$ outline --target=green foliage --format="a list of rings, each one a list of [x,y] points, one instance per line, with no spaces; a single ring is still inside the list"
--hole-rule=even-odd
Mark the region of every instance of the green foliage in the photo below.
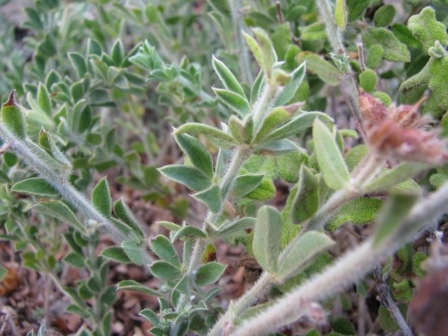
[[[0,134],[0,240],[9,242],[20,255],[22,265],[42,274],[48,274],[69,303],[66,310],[84,319],[79,335],[110,335],[113,309],[117,290],[130,290],[159,298],[157,312],[145,307],[139,314],[151,324],[153,335],[234,334],[251,319],[249,303],[260,301],[262,295],[293,290],[305,282],[312,302],[329,297],[322,292],[334,284],[311,280],[334,262],[327,250],[335,244],[327,234],[345,223],[373,226],[363,232],[377,250],[399,249],[416,227],[402,227],[417,200],[415,195],[443,188],[447,175],[444,167],[433,170],[431,164],[395,160],[394,151],[384,158],[371,137],[382,120],[369,125],[358,97],[363,90],[380,99],[386,107],[418,101],[426,90],[430,95],[421,108],[441,124],[443,137],[446,133],[448,59],[446,26],[448,13],[441,1],[406,1],[384,4],[380,1],[335,0],[333,9],[327,1],[247,2],[242,9],[238,1],[181,2],[151,3],[113,0],[64,2],[55,0],[25,2],[23,26],[0,19],[0,66],[4,75],[0,83],[1,111]],[[215,283],[234,268],[216,262],[216,240],[239,245],[254,256],[264,272],[256,284],[257,293],[249,292],[223,312]],[[397,264],[389,264],[393,297],[404,311],[413,294],[411,276],[424,276],[421,264],[427,256],[408,245],[397,252]],[[145,267],[157,281],[154,289],[129,279],[110,285],[109,261]],[[142,206],[157,216],[168,214],[169,220],[150,227],[167,229],[148,238],[134,211]],[[332,334],[356,335],[349,306],[343,306],[343,316],[329,316]],[[62,287],[58,278],[69,267],[79,268],[79,278],[69,287]],[[382,306],[378,322],[386,332],[397,329]],[[354,54],[360,36],[365,55]],[[345,279],[357,276],[346,264]],[[265,306],[255,306],[260,311],[274,303],[270,295]],[[106,233],[115,245],[104,247]],[[0,278],[7,277],[7,269],[0,266]],[[344,249],[336,248],[330,254],[336,257]],[[397,13],[412,12],[409,20]],[[422,152],[434,148],[422,143]],[[380,137],[386,147],[390,138]],[[383,60],[396,63],[391,69]],[[285,206],[281,199],[289,191]],[[312,311],[304,314],[313,321]]]

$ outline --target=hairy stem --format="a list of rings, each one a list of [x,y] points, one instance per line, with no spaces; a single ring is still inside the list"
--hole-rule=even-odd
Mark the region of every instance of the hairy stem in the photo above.
[[[231,305],[227,311],[218,321],[208,335],[211,336],[218,336],[222,335],[224,330],[224,326],[230,329],[234,326],[234,322],[235,318],[240,317],[243,311],[258,301],[268,290],[272,285],[274,281],[272,277],[269,273],[265,272],[261,276],[254,285],[251,289],[235,302],[231,304]]]
[[[322,20],[325,24],[327,36],[334,53],[338,55],[345,54],[345,49],[342,35],[336,23],[331,2],[328,0],[316,0],[317,8]],[[358,119],[362,119],[359,106],[358,92],[356,82],[349,67],[348,73],[343,76],[340,88],[346,98],[348,105],[352,107]]]
[[[379,266],[374,269],[374,274],[378,290],[379,298],[382,306],[387,309],[393,319],[399,327],[402,332],[404,336],[413,336],[413,334],[402,315],[399,309],[390,294],[390,288],[385,281],[385,277],[380,266]]]
[[[448,197],[448,182],[437,191],[428,196],[414,207],[406,219],[402,221],[398,230],[392,234],[379,245],[374,247],[372,238],[357,247],[340,258],[323,272],[313,277],[304,284],[283,297],[275,304],[257,316],[246,321],[234,334],[239,336],[252,335],[263,335],[275,330],[285,324],[296,320],[304,314],[303,304],[310,302],[323,300],[339,292],[364,277],[380,261],[391,255],[399,247],[416,237],[418,233],[430,226],[447,211]]]

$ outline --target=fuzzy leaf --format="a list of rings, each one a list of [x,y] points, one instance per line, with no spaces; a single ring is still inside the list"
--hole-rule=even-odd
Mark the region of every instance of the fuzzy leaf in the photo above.
[[[303,63],[298,67],[297,67],[291,75],[292,77],[290,81],[284,88],[274,102],[274,106],[280,106],[288,104],[294,97],[299,87],[302,83],[305,76],[306,68],[305,63]]]
[[[380,243],[386,240],[394,234],[398,229],[411,210],[412,206],[416,203],[419,198],[419,194],[413,193],[408,193],[406,194],[392,194],[379,216],[378,223],[374,235],[373,247],[378,247]]]
[[[315,150],[318,162],[326,184],[332,189],[337,190],[347,187],[350,179],[350,176],[348,170],[341,153],[332,134],[324,124],[320,120],[316,119],[313,126],[313,135]]]
[[[92,198],[92,205],[100,212],[105,216],[110,217],[112,212],[112,201],[109,188],[106,177],[103,177],[97,184],[92,191],[91,200]]]
[[[375,69],[380,66],[384,55],[384,48],[379,44],[374,44],[368,48],[368,51],[366,61],[366,66],[371,69]]]
[[[222,201],[222,192],[218,185],[212,185],[212,186],[200,192],[193,194],[192,197],[205,204],[206,204],[209,210],[214,213],[218,213],[221,209]]]
[[[242,96],[229,90],[213,88],[214,92],[222,103],[227,106],[235,112],[241,117],[243,117],[249,113],[250,107],[248,101]]]
[[[180,279],[181,275],[181,273],[180,269],[172,264],[165,261],[156,261],[150,266],[150,270],[153,275],[159,279],[171,281]]]
[[[180,165],[170,165],[160,168],[159,170],[162,174],[172,180],[182,184],[186,186],[190,189],[195,191],[199,191],[207,189],[211,184],[211,178],[206,175],[198,169],[193,167],[186,166]]]
[[[40,146],[52,157],[57,161],[62,164],[68,167],[72,166],[70,162],[59,149],[55,143],[50,133],[45,131],[41,131],[39,135],[38,141]]]
[[[375,12],[374,17],[374,22],[377,27],[385,27],[389,25],[392,21],[395,15],[395,7],[392,5],[383,5]]]
[[[429,68],[430,78],[428,86],[432,91],[436,99],[439,104],[444,110],[448,110],[448,94],[447,96],[448,88],[448,84],[447,80],[448,72],[448,56],[442,57],[444,58],[434,59],[431,63]]]
[[[85,76],[83,75],[87,73],[87,64],[83,55],[77,52],[69,52],[68,55],[69,59],[72,64],[73,68],[77,71],[78,78],[82,78]]]
[[[145,319],[151,323],[152,325],[157,326],[160,324],[159,320],[156,314],[151,309],[147,308],[146,308],[141,311],[140,311],[138,315],[142,316]]]
[[[219,279],[224,272],[226,266],[217,262],[212,262],[204,265],[199,268],[196,273],[196,284],[200,286],[204,286],[215,282]]]
[[[380,209],[383,203],[382,201],[374,198],[360,198],[349,202],[340,207],[337,211],[332,219],[327,223],[326,228],[331,231],[338,229],[342,225],[346,223],[352,223],[358,225],[368,224],[376,219]]]
[[[340,30],[344,31],[347,25],[347,21],[348,13],[347,7],[346,0],[336,0],[335,9],[335,15],[336,23]]]
[[[395,185],[408,179],[413,177],[423,170],[427,168],[427,165],[419,163],[413,162],[403,162],[397,166],[392,169],[388,170],[367,185],[363,187],[364,193],[370,192],[387,190]]]
[[[285,108],[279,107],[271,111],[264,119],[262,124],[260,128],[256,134],[254,141],[256,143],[260,141],[260,139],[264,139],[271,131],[277,127],[282,124],[292,116]]]
[[[276,208],[269,206],[262,206],[258,211],[256,223],[254,231],[254,236],[252,246],[255,257],[264,270],[270,273],[277,273],[277,263],[280,252],[282,229],[283,224],[280,214]]]
[[[318,75],[321,80],[330,85],[335,86],[339,85],[342,75],[342,73],[334,66],[328,62],[324,60],[318,55],[307,51],[299,53],[296,57],[296,61],[299,63],[302,63],[306,61],[306,65],[307,69],[313,72]]]
[[[208,141],[219,148],[228,149],[235,147],[237,143],[232,136],[216,128],[206,125],[198,123],[188,123],[179,127],[175,132],[175,134],[180,134],[187,133],[194,136],[203,135],[207,138]]]
[[[245,94],[240,84],[234,75],[226,65],[215,57],[214,56],[212,61],[213,67],[218,76],[226,89],[235,93],[245,98]]]
[[[239,231],[249,229],[253,229],[255,225],[256,221],[256,219],[252,217],[245,217],[229,223],[222,226],[217,234],[218,237],[224,237],[232,234]]]
[[[410,53],[406,45],[398,40],[392,32],[384,28],[367,28],[367,29],[362,36],[363,43],[365,44],[366,48],[370,48],[373,45],[378,44],[382,46],[384,50],[384,59],[395,62],[409,62],[411,58],[410,57]]]
[[[114,214],[124,222],[131,227],[136,234],[142,238],[145,237],[145,234],[136,218],[134,216],[132,212],[129,208],[124,202],[123,199],[121,199],[114,203]]]
[[[37,101],[41,109],[50,117],[51,117],[52,105],[51,98],[49,93],[46,87],[41,83],[38,86]]]
[[[245,195],[245,198],[252,199],[252,200],[265,201],[274,197],[276,192],[276,189],[274,184],[270,179],[266,178],[264,178],[255,190],[254,190],[248,194]]]
[[[321,254],[335,244],[331,238],[322,233],[311,231],[306,233],[292,244],[291,246],[287,247],[279,261],[279,266],[278,275],[283,281],[297,274],[302,271],[307,267]]]
[[[266,74],[269,74],[275,62],[277,62],[277,56],[274,49],[271,41],[266,31],[262,29],[257,27],[258,28],[252,28],[252,31],[255,37],[257,45],[259,49],[259,53],[261,54],[262,62],[260,63],[254,53],[254,55],[258,62],[259,62],[260,68],[264,69]],[[249,44],[249,49],[253,50]]]
[[[190,226],[184,226],[184,227],[175,233],[172,238],[171,241],[182,240],[193,239],[206,238],[207,234],[203,231],[198,228]]]
[[[446,46],[448,42],[448,37],[445,25],[442,23],[437,21],[436,18],[434,9],[430,7],[426,7],[421,10],[419,14],[411,16],[408,21],[408,27],[417,40],[422,44],[426,52],[428,52],[429,48],[433,47],[436,41],[438,41],[443,45],[441,46]]]
[[[347,0],[348,16],[349,21],[353,21],[362,17],[367,8],[369,7],[372,1],[373,0]]]
[[[319,206],[319,184],[317,179],[313,173],[304,165],[302,165],[300,171],[300,175],[299,179],[298,190],[293,202],[291,210],[291,218],[293,223],[297,224],[302,222],[312,217],[316,213]]]
[[[39,212],[44,213],[51,216],[63,221],[71,225],[76,229],[83,233],[86,233],[86,229],[79,221],[76,216],[73,212],[67,205],[60,201],[44,201],[39,203],[31,208]]]
[[[1,114],[2,122],[13,134],[22,139],[26,138],[25,121],[24,116],[22,112],[17,104],[15,95],[17,94],[14,90],[10,94],[8,101],[1,105]]]
[[[300,132],[312,126],[315,119],[318,119],[332,121],[331,117],[323,113],[319,112],[303,112],[293,118],[288,122],[284,125],[280,127],[275,130],[267,137],[266,141],[273,141],[287,138]]]
[[[59,195],[58,191],[57,191],[49,184],[45,180],[41,178],[31,178],[24,180],[18,182],[12,186],[11,191],[28,194],[43,197],[54,197]]]
[[[133,280],[124,280],[119,282],[116,286],[117,286],[117,290],[128,290],[141,293],[147,294],[152,296],[161,297],[163,296],[163,294],[153,289],[143,285]]]
[[[187,134],[177,134],[175,137],[176,141],[185,153],[189,156],[191,163],[205,174],[211,178],[213,175],[213,166],[212,159],[210,155],[203,145],[195,138]]]
[[[233,187],[233,195],[235,198],[239,198],[243,197],[251,192],[257,188],[260,184],[263,179],[264,175],[260,174],[255,175],[251,175],[247,174],[249,175],[244,175],[238,176],[235,180]]]
[[[310,41],[317,40],[326,39],[327,37],[325,28],[325,24],[322,22],[316,22],[306,26],[301,32],[301,39],[308,41],[309,39]]]
[[[168,262],[177,267],[181,267],[181,263],[176,251],[168,238],[162,235],[158,235],[155,239],[151,240],[150,244],[151,248],[156,255],[162,259]]]
[[[146,249],[142,249],[141,243],[137,243],[133,241],[124,241],[120,243],[123,250],[129,258],[131,262],[137,265],[143,265],[147,264],[149,259],[147,255],[146,254]]]
[[[131,261],[127,255],[121,247],[113,246],[103,250],[100,255],[106,258],[116,262],[124,264],[128,264],[132,262]]]
[[[250,143],[252,139],[253,133],[253,120],[250,116],[246,116],[245,121],[243,121],[238,118],[232,115],[229,120],[228,125],[230,132],[235,139],[241,144],[246,143]]]

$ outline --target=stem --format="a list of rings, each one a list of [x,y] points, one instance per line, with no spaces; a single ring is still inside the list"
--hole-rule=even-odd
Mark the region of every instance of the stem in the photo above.
[[[399,229],[394,232],[378,246],[373,246],[373,237],[338,259],[334,264],[321,273],[313,277],[304,284],[283,297],[275,304],[255,317],[246,321],[234,334],[240,336],[266,334],[285,324],[300,318],[304,313],[303,303],[323,300],[337,293],[366,275],[380,261],[393,254],[395,250],[429,227],[446,212],[448,201],[448,182],[446,184],[414,206],[407,218],[401,222]]]
[[[235,35],[235,39],[239,50],[239,58],[240,68],[242,72],[243,81],[249,85],[253,82],[250,63],[250,59],[248,49],[241,33],[243,29],[240,15],[239,10],[241,6],[241,0],[230,0],[229,3],[230,6],[233,25],[233,30]]]
[[[258,301],[268,290],[274,282],[272,277],[268,272],[264,272],[251,289],[247,292],[234,303],[230,306],[226,313],[220,318],[208,335],[211,336],[219,336],[223,334],[224,324],[227,328],[225,329],[234,327],[234,322],[235,318],[240,317],[242,312],[246,309]]]
[[[374,275],[376,282],[378,290],[379,298],[381,303],[387,310],[391,315],[393,319],[399,327],[405,336],[413,336],[413,334],[403,317],[399,309],[390,294],[390,288],[385,281],[386,279],[385,275],[382,274],[382,270],[380,266],[377,266],[374,271]]]
[[[204,231],[208,225],[214,225],[219,218],[219,214],[223,211],[225,204],[229,197],[231,188],[236,177],[242,165],[251,153],[251,149],[246,146],[241,146],[236,149],[234,156],[228,169],[222,180],[220,186],[222,193],[222,201],[220,210],[217,214],[209,213],[201,226]],[[195,243],[193,250],[188,263],[186,274],[190,275],[199,268],[204,250],[207,242],[205,239],[198,239]],[[176,308],[177,313],[188,303],[188,298],[186,295],[182,295]]]
[[[328,39],[332,47],[334,53],[338,55],[345,54],[345,49],[342,35],[336,23],[333,13],[332,5],[329,0],[316,0],[317,7],[322,20],[324,22]],[[340,87],[348,104],[351,105],[357,117],[362,120],[361,112],[360,112],[357,86],[349,65],[349,70],[343,77]]]

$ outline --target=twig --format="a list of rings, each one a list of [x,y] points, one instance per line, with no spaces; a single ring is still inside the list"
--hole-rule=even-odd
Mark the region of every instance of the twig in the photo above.
[[[374,269],[374,275],[378,289],[378,293],[381,305],[388,310],[393,319],[399,327],[405,336],[413,336],[413,334],[403,317],[399,309],[390,294],[390,288],[385,281],[388,277],[382,273],[381,265]]]

